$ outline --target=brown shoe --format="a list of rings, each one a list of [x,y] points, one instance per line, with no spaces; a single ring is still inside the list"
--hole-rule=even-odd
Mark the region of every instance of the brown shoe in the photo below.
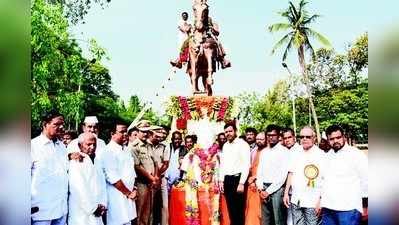
[[[223,69],[231,67],[231,62],[228,60],[224,59],[221,66],[222,68]]]
[[[170,64],[174,67],[176,67],[180,69],[182,68],[182,63],[180,61],[176,60],[177,61],[170,61]]]

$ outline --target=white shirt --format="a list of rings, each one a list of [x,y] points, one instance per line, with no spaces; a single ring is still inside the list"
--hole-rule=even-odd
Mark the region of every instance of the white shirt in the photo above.
[[[321,206],[333,210],[346,211],[355,209],[362,213],[362,197],[368,197],[368,160],[366,155],[356,148],[345,144],[343,148],[336,153],[332,148],[326,155],[326,166],[322,191],[322,195]]]
[[[106,207],[102,201],[103,200],[101,187],[103,186],[99,181],[97,174],[96,168],[88,155],[82,153],[85,157],[82,163],[74,160],[70,161],[69,166],[69,188],[70,192],[69,199],[69,204],[68,225],[102,225],[103,223],[101,217],[95,217],[93,213],[94,213],[98,206],[98,204],[102,204]]]
[[[276,191],[281,188],[285,181],[287,176],[288,170],[288,166],[289,154],[287,148],[278,143],[272,148],[266,148],[261,151],[260,155],[259,164],[257,170],[257,177],[256,184],[259,190],[263,190],[263,183],[272,183],[266,190],[270,195]]]
[[[220,181],[224,181],[224,177],[227,175],[233,175],[241,173],[239,184],[244,184],[246,181],[249,173],[250,165],[250,148],[247,142],[237,137],[231,142],[226,142],[223,146],[223,148],[220,159],[220,175],[219,177]]]
[[[300,145],[296,142],[295,143],[290,149],[287,149],[291,152],[298,150],[302,150],[302,146]]]
[[[170,148],[170,154],[169,165],[165,173],[165,177],[167,178],[168,182],[168,183],[172,184],[180,175],[180,171],[179,166],[180,168],[179,161],[179,148],[175,150],[174,151],[172,145],[168,145],[168,148]]]
[[[119,225],[128,223],[136,217],[136,209],[135,202],[129,199],[112,185],[121,179],[125,186],[131,191],[133,190],[136,174],[134,168],[134,159],[127,149],[123,150],[121,145],[118,144],[111,140],[109,144],[106,147],[102,155],[101,159],[107,183],[107,196],[108,202],[107,221],[107,225]]]
[[[314,145],[310,149],[306,151],[302,148],[299,148],[293,151],[291,155],[291,159],[288,167],[288,171],[292,173],[292,177],[291,182],[292,192],[291,203],[298,205],[300,207],[311,208],[315,208],[318,201],[320,199],[322,183],[322,172],[324,168],[325,154],[321,149]],[[308,186],[309,179],[305,175],[304,171],[306,166],[313,165],[317,167],[318,171],[318,175],[314,180],[314,186]]]
[[[68,163],[67,152],[63,143],[58,140],[55,143],[47,138],[43,133],[41,135],[31,140],[31,207],[39,206],[39,211],[31,216],[33,220],[50,220],[59,218],[67,214],[68,181]]]
[[[180,28],[184,28],[184,27],[189,25],[189,23],[188,22],[183,20],[182,18],[178,23],[178,48],[180,51],[180,47],[181,48],[184,41],[188,38],[188,34],[187,33],[180,30]]]
[[[101,139],[100,138],[96,138],[96,147],[94,165],[96,169],[97,173],[97,178],[100,185],[101,183],[101,188],[102,204],[107,207],[107,196],[106,187],[105,176],[101,159],[106,146],[105,142]],[[76,152],[80,152],[80,149],[78,145],[78,138],[76,138],[69,143],[67,147],[67,152],[69,153]]]

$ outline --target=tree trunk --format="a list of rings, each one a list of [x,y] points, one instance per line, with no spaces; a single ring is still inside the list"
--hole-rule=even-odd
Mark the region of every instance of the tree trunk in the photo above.
[[[298,50],[298,57],[301,69],[302,75],[303,73],[304,81],[306,86],[306,90],[309,98],[309,102],[311,110],[315,125],[317,139],[317,143],[320,143],[321,139],[319,125],[315,109],[313,101],[312,93],[311,91],[309,79],[306,69],[305,58],[304,45],[301,45]]]

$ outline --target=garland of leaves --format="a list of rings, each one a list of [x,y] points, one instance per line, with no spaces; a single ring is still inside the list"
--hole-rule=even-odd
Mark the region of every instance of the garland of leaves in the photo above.
[[[212,121],[226,121],[234,119],[238,114],[238,107],[235,98],[231,97],[209,96],[193,96],[189,97],[177,96],[171,96],[166,104],[166,114],[170,116],[175,117],[186,120],[194,119],[197,120],[201,118],[206,115]]]

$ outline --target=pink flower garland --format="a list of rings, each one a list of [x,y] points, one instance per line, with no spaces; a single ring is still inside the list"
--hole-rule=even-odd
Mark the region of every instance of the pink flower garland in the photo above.
[[[228,105],[228,99],[225,97],[224,97],[221,104],[220,109],[218,113],[217,120],[219,121],[223,121],[225,117],[226,112]]]
[[[191,115],[188,103],[186,98],[181,96],[178,97],[178,98],[182,112],[182,118],[187,119],[185,120],[190,120],[192,118]]]
[[[195,154],[200,158],[200,162],[199,165],[201,169],[201,178],[202,182],[206,183],[210,183],[212,181],[211,178],[211,174],[214,174],[214,171],[216,166],[216,162],[214,158],[214,156],[218,153],[219,149],[218,145],[217,144],[213,144],[206,152],[204,149],[200,148],[195,149]],[[215,159],[218,160],[218,158]]]

